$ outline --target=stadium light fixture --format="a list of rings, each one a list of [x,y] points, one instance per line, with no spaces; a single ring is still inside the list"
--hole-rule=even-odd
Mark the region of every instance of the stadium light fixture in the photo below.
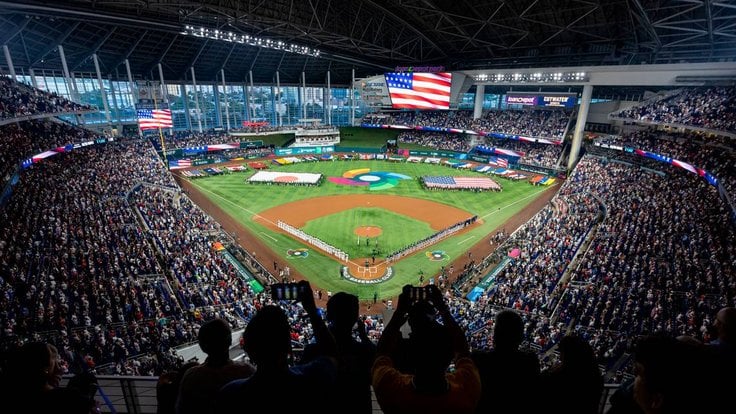
[[[218,29],[211,29],[203,27],[197,27],[186,25],[180,34],[203,38],[247,45],[282,51],[315,57],[320,57],[320,50],[308,47],[276,40],[243,34],[238,34],[228,31],[221,31]]]
[[[485,73],[474,75],[474,80],[478,82],[511,83],[523,83],[527,82],[544,83],[586,82],[590,79],[585,72],[558,72],[554,73],[538,72],[533,73]]]

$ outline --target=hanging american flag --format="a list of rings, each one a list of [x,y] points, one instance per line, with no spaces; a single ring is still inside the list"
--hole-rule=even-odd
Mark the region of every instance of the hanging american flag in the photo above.
[[[393,108],[424,109],[449,109],[452,74],[446,72],[432,73],[396,72],[394,73],[386,73],[385,76]]]
[[[499,167],[508,168],[509,164],[508,165],[508,160],[504,158],[497,158],[497,164]]]
[[[141,130],[164,128],[173,128],[171,110],[167,109],[140,109],[136,111],[139,124]]]

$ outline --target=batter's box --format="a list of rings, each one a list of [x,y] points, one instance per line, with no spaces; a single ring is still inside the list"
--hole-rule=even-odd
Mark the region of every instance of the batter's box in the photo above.
[[[368,267],[360,266],[358,268],[358,273],[368,273],[373,274],[378,273],[378,268],[375,266]]]

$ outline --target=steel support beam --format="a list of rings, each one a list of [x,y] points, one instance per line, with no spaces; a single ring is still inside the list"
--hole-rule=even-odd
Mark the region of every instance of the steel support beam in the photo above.
[[[584,132],[584,128],[586,123],[592,95],[593,87],[591,84],[584,85],[580,105],[578,109],[577,120],[574,131],[573,139],[567,165],[568,171],[571,171],[574,167],[578,157],[582,142]]]
[[[9,69],[9,73],[13,80],[16,80],[16,74],[11,55],[8,46],[4,44],[3,46],[2,46],[5,58],[7,64]]]
[[[135,50],[140,43],[149,32],[145,29],[138,38],[133,44],[120,58],[115,64],[111,66],[111,70],[117,68],[121,64],[125,62]]]
[[[202,123],[201,119],[202,115],[200,109],[199,101],[198,97],[199,93],[196,81],[195,70],[193,66],[190,66],[191,75],[194,89],[195,106],[196,110],[198,127],[198,132],[201,133],[203,132]]]
[[[137,86],[134,82],[132,76],[129,61],[126,57],[123,62],[124,62],[128,79],[130,92],[133,99],[133,103],[137,110],[137,105],[139,97]],[[140,123],[136,122],[138,129],[138,135],[142,137],[142,131],[140,128]],[[137,111],[136,112],[136,118],[137,116]]]
[[[18,26],[12,31],[3,36],[1,40],[0,39],[0,44],[5,44],[11,40],[16,36],[22,32],[31,20],[30,17],[29,18],[25,18],[22,24]]]
[[[97,53],[102,46],[112,35],[116,31],[116,27],[113,27],[112,30],[108,31],[106,35],[101,38],[93,47],[89,53],[78,62],[71,70],[74,71],[81,66],[84,61],[89,57],[97,54]],[[99,56],[97,59],[99,60]]]
[[[51,45],[47,48],[39,55],[36,58],[31,64],[30,66],[34,66],[44,59],[46,55],[52,51],[60,46],[68,37],[70,35],[76,30],[80,23],[76,22],[68,28],[56,41],[53,45]]]
[[[226,83],[224,69],[221,69],[220,71],[223,90],[223,95],[225,102],[224,101],[226,120],[226,127],[228,131],[231,129],[230,121],[229,104]],[[219,107],[218,110],[219,113]]]
[[[100,91],[101,99],[103,104],[105,116],[109,127],[112,127],[109,105],[108,106],[107,96],[101,74],[98,57],[96,53],[92,55],[99,87]]]

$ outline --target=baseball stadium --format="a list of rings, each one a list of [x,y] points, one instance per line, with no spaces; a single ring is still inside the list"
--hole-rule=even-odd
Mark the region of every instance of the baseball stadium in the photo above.
[[[327,1],[25,0],[0,2],[0,178],[0,375],[3,405],[35,412],[92,413],[177,413],[290,412],[311,407],[316,412],[413,413],[569,412],[602,414],[702,412],[728,407],[736,361],[736,1],[616,0],[437,1],[433,0]]]

